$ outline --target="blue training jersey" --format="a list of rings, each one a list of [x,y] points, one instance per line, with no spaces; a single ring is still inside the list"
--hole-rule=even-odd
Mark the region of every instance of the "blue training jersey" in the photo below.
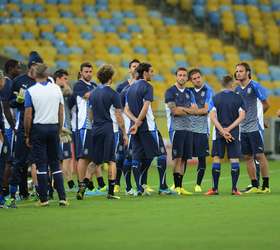
[[[165,99],[167,114],[167,119],[169,122],[168,127],[170,132],[173,130],[183,130],[192,131],[192,120],[191,115],[187,114],[182,116],[174,116],[171,112],[171,111],[168,107],[167,103],[171,102],[175,103],[176,107],[181,107],[190,108],[192,104],[196,104],[195,99],[193,93],[187,88],[181,89],[177,88],[175,85],[166,90]]]
[[[258,100],[263,101],[267,99],[267,96],[266,91],[258,82],[251,80],[247,86],[246,87],[238,86],[235,90],[237,94],[241,95],[245,103],[246,109],[247,110],[245,119],[242,121],[241,126],[241,132],[244,133],[252,132],[260,130],[259,129],[258,107],[257,101],[258,103]]]
[[[217,118],[222,127],[227,127],[231,125],[239,116],[239,112],[242,110],[246,110],[244,101],[243,101],[242,97],[233,91],[227,90],[225,90],[220,92],[213,97],[213,110],[215,110],[217,114]],[[236,139],[240,138],[239,137],[239,126],[236,126],[231,132],[232,136]],[[216,129],[215,128],[213,135],[213,141],[217,138],[221,137],[218,130]]]
[[[199,109],[204,108],[206,103],[208,106],[208,111],[210,111],[211,110],[213,105],[212,101],[213,95],[213,91],[206,83],[202,88],[198,89],[194,88],[190,88],[194,96],[197,105]],[[206,115],[193,115],[191,116],[192,120],[192,132],[198,133],[209,134],[209,127],[208,114],[204,114]]]
[[[135,81],[130,87],[127,94],[126,103],[127,103],[130,110],[135,117],[138,117],[143,107],[145,101],[149,101],[152,102],[153,100],[153,86],[143,79],[139,80]],[[138,130],[139,132],[150,131],[154,131],[156,130],[156,126],[154,117],[152,109],[150,104],[147,114]]]

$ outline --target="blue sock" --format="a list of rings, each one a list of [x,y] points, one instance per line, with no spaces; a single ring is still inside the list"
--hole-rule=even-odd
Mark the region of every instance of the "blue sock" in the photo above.
[[[213,163],[212,165],[212,169],[213,185],[213,190],[216,190],[217,192],[218,188],[218,184],[220,175],[220,171],[221,165],[220,163]]]
[[[149,168],[151,164],[152,160],[153,159],[145,159],[141,161],[141,166],[140,170],[141,168],[140,179],[141,185],[147,185],[148,171]]]
[[[10,187],[10,197],[14,199],[16,198],[17,186],[18,185],[10,185],[9,189]]]
[[[240,166],[238,162],[234,163],[231,163],[231,169],[232,185],[232,189],[233,191],[237,191],[237,187],[236,187],[239,176],[240,170]]]
[[[0,205],[4,205],[5,203],[5,199],[3,195],[1,193],[0,196]]]
[[[142,192],[144,191],[142,186],[140,182],[140,161],[136,160],[132,160],[132,169],[136,185],[137,189],[138,192]]]
[[[126,191],[127,191],[131,190],[132,186],[131,181],[131,173],[132,161],[128,159],[125,159],[124,163],[124,167],[123,169],[126,185]]]
[[[160,189],[166,189],[168,188],[166,182],[166,164],[167,158],[166,160],[166,155],[162,155],[157,158],[157,167],[159,175],[160,187]]]
[[[201,185],[205,172],[206,166],[206,157],[198,157],[198,161],[197,176],[197,185]]]
[[[66,200],[66,196],[64,186],[63,175],[61,170],[59,170],[57,171],[52,173],[53,176],[55,189],[56,189],[58,194],[59,200]]]

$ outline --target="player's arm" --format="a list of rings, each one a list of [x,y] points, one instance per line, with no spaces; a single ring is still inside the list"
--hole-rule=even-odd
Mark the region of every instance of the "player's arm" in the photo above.
[[[175,116],[183,116],[187,114],[186,109],[187,108],[181,107],[176,106],[175,102],[171,102],[173,101],[169,102],[168,101],[167,105],[174,117]]]
[[[217,128],[221,135],[225,138],[227,142],[231,142],[233,139],[234,141],[234,139],[230,133],[231,132],[227,132],[222,126],[218,120],[216,110],[217,109],[213,108],[210,113],[210,118],[213,123],[215,127],[216,128]]]
[[[267,100],[263,100],[262,102],[261,100],[263,107],[263,113],[267,113],[266,112],[270,107],[270,106]]]
[[[12,114],[10,106],[9,101],[4,101],[2,102],[3,106],[3,111],[6,118],[11,128],[14,129],[15,127],[15,120]]]
[[[239,111],[239,115],[238,117],[231,125],[226,128],[224,129],[229,132],[239,125],[245,118],[246,113],[245,112],[241,107]]]
[[[24,117],[24,124],[25,138],[27,146],[29,147],[31,146],[30,141],[30,134],[32,123],[32,116],[33,118],[32,114],[33,110],[32,107],[27,107],[25,108]]]
[[[58,116],[59,125],[59,129],[60,133],[62,131],[64,116],[64,106],[61,102],[59,105]]]
[[[128,139],[126,133],[125,126],[122,114],[122,110],[120,109],[115,109],[115,114],[118,125],[122,132],[123,137],[124,139],[124,141],[125,147],[128,143]]]

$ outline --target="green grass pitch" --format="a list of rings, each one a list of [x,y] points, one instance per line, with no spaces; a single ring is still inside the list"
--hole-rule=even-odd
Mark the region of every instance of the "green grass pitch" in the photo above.
[[[38,250],[53,249],[83,250],[88,249],[134,250],[171,249],[179,250],[187,249],[194,250],[199,249],[210,250],[231,249],[246,250],[250,249],[259,250],[280,249],[279,235],[280,221],[280,189],[279,185],[280,175],[279,162],[270,162],[271,176],[271,194],[244,195],[239,197],[230,196],[231,182],[229,164],[223,164],[220,182],[220,196],[206,197],[202,194],[190,196],[161,196],[154,194],[150,197],[127,197],[121,192],[121,200],[108,200],[104,197],[88,197],[82,201],[76,201],[73,194],[69,194],[70,206],[66,208],[58,208],[57,201],[52,201],[49,208],[37,208],[33,202],[29,201],[18,203],[18,209],[0,209],[0,250],[10,249],[17,250],[34,249]],[[192,190],[195,182],[195,168],[191,167],[187,171],[184,181],[186,189]],[[153,165],[150,171],[148,183],[156,189],[158,181],[157,171]],[[244,164],[242,163],[239,187],[244,187],[249,183]],[[211,180],[210,163],[203,183],[204,191],[211,187]],[[172,184],[172,177],[169,169],[168,176],[168,183]]]

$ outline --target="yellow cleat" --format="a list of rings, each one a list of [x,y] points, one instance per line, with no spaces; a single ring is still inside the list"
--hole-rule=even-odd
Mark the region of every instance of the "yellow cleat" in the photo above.
[[[170,188],[171,191],[175,191],[175,185],[173,184]]]
[[[174,191],[178,194],[176,195],[181,195],[181,188],[179,187],[175,188],[174,187]]]
[[[196,185],[194,189],[195,193],[201,193],[202,191],[202,189],[200,185]]]
[[[151,193],[156,191],[147,185],[145,184],[143,185],[142,186],[146,192]]]
[[[192,195],[193,193],[188,191],[183,188],[180,189],[181,195]]]
[[[106,192],[107,190],[107,185],[103,186],[105,187],[99,188],[97,189],[101,192]]]
[[[268,187],[265,188],[260,190],[260,193],[264,194],[271,193],[271,192],[270,188],[266,188]]]
[[[114,188],[114,193],[119,193],[120,191],[120,186],[119,185],[115,185]]]
[[[247,192],[246,190],[245,194],[256,194],[261,193],[261,190],[259,188],[254,187],[250,188]]]

